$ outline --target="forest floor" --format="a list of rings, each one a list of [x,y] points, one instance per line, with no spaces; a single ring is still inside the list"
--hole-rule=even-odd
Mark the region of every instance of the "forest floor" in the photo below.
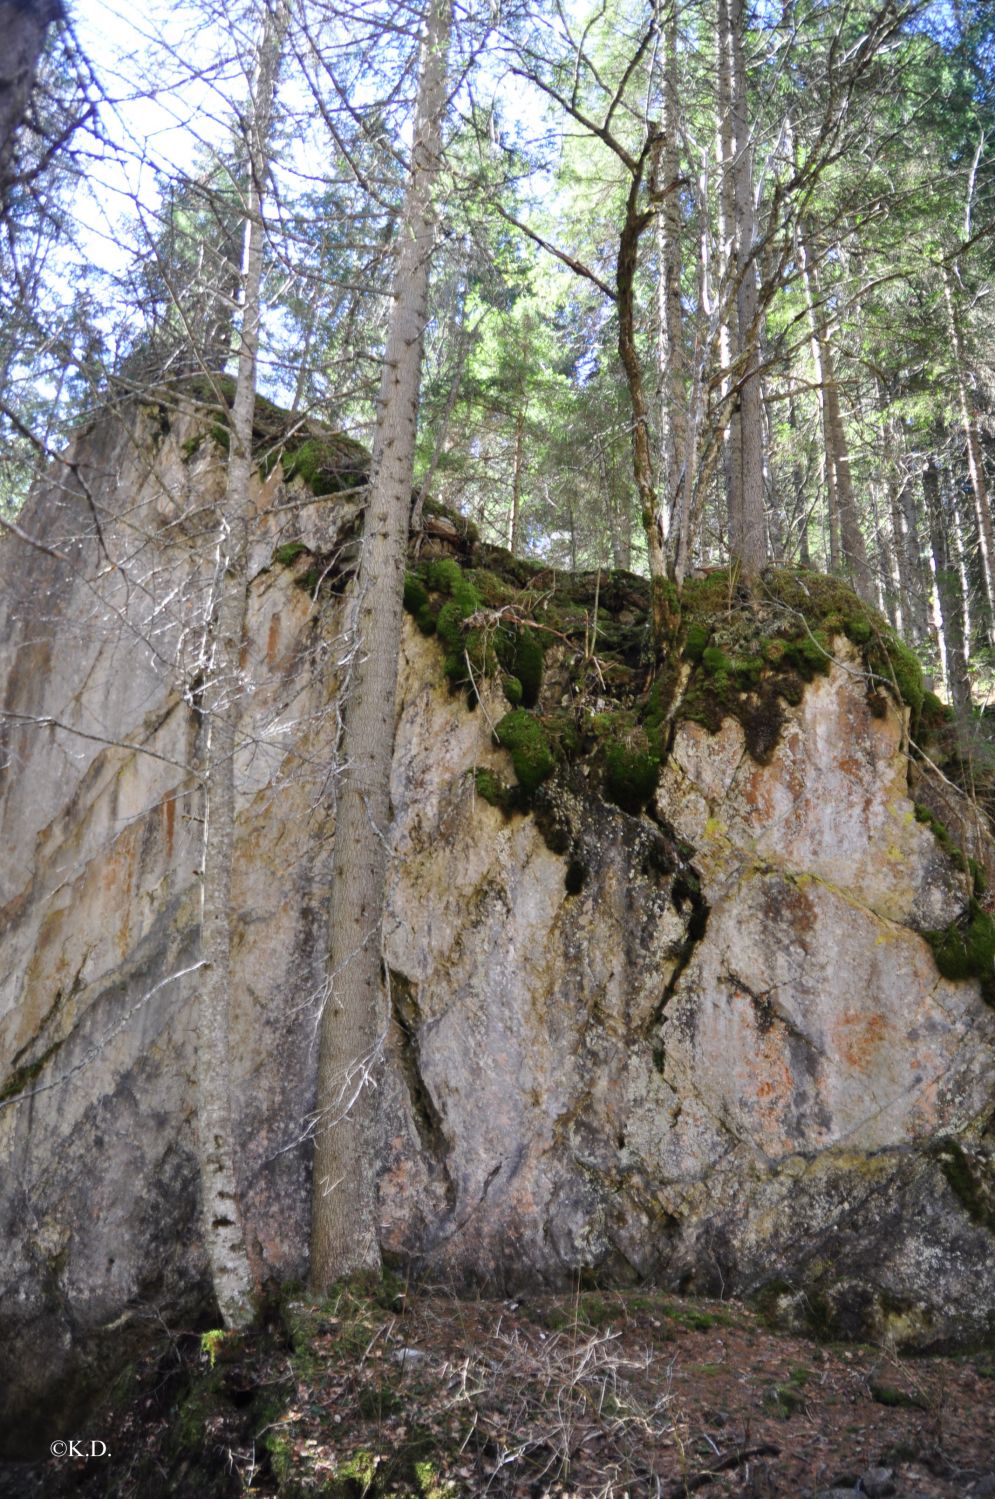
[[[423,1292],[408,1294],[394,1285],[370,1295],[349,1287],[321,1305],[302,1297],[284,1302],[269,1332],[249,1337],[189,1335],[133,1377],[130,1399],[100,1426],[111,1456],[54,1462],[0,1473],[0,1496],[67,1494],[135,1499],[190,1495],[426,1499],[624,1499],[696,1495],[843,1499],[843,1494],[919,1499],[980,1499],[995,1495],[995,1355],[908,1358],[868,1345],[827,1345],[769,1330],[757,1313],[736,1303],[687,1300],[651,1291],[595,1292],[507,1301],[469,1301]]]

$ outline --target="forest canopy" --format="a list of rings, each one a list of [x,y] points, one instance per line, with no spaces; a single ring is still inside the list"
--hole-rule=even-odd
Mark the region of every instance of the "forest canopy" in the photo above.
[[[993,277],[993,11],[988,3],[699,0],[568,5],[541,2],[455,9],[443,116],[415,480],[514,554],[577,570],[604,566],[677,579],[732,558],[750,576],[768,562],[809,566],[843,576],[913,644],[940,690],[959,707],[987,702],[995,636]],[[191,4],[155,8],[139,26],[106,7],[84,17],[41,6],[43,44],[23,111],[5,151],[0,281],[0,506],[12,522],[37,471],[101,408],[190,374],[235,373],[244,294],[243,252],[254,170],[262,241],[257,389],[296,415],[370,443],[384,354],[424,17],[418,6],[297,0],[286,8],[270,137],[254,169],[245,137],[265,6]]]

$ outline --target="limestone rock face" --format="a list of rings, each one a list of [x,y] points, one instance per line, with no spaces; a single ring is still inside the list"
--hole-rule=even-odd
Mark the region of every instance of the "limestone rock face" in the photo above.
[[[396,821],[385,940],[381,1201],[384,1250],[460,1284],[570,1283],[579,1274],[763,1298],[782,1319],[920,1348],[977,1339],[995,1327],[991,1135],[995,1017],[973,983],[942,980],[922,935],[964,911],[968,884],[912,810],[901,711],[872,709],[847,647],[792,711],[769,765],[756,765],[732,719],[714,736],[692,723],[679,727],[651,816],[634,817],[594,796],[580,768],[546,783],[533,815],[508,818],[475,794],[475,768],[509,769],[490,732],[504,706],[487,683],[474,713],[444,689],[437,646],[412,630],[405,638],[392,790]],[[22,1452],[60,1432],[108,1374],[159,1328],[213,1318],[198,1220],[192,1077],[196,1038],[199,823],[197,687],[204,613],[213,575],[205,516],[222,478],[223,452],[197,438],[199,416],[147,407],[93,429],[19,519],[44,548],[0,541],[0,819],[5,853],[0,875],[0,1440]],[[325,992],[325,894],[334,826],[336,703],[347,645],[341,592],[315,598],[314,571],[334,570],[355,524],[355,505],[284,484],[278,468],[258,486],[236,848],[233,1055],[242,1198],[260,1280],[305,1274],[316,1016]]]

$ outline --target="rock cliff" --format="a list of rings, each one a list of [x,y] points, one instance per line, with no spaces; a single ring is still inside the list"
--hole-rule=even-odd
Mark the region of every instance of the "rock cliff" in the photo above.
[[[443,643],[407,626],[392,785],[396,827],[386,927],[381,1201],[384,1251],[454,1284],[648,1280],[713,1294],[754,1294],[781,1320],[923,1348],[979,1341],[995,1332],[995,1195],[992,1188],[995,1017],[979,981],[942,947],[983,919],[968,862],[909,799],[908,706],[866,671],[867,652],[830,622],[816,639],[820,669],[768,678],[807,646],[787,639],[750,669],[687,629],[649,740],[631,723],[620,750],[603,741],[612,698],[594,638],[582,652],[557,615],[542,677],[495,671],[454,692],[444,603],[427,622],[425,568],[410,604]],[[223,480],[223,434],[188,401],[129,407],[84,433],[18,520],[36,546],[8,535],[0,544],[0,810],[5,858],[0,869],[0,1427],[8,1450],[27,1451],[84,1407],[94,1388],[156,1329],[212,1317],[197,1215],[192,1109],[199,815],[194,765],[200,608],[210,580],[208,509]],[[323,914],[332,834],[338,692],[348,657],[341,606],[359,501],[314,434],[259,473],[239,790],[233,1043],[243,1201],[259,1278],[282,1280],[305,1274],[315,1018],[325,987]],[[523,692],[561,738],[524,793],[495,734]],[[638,640],[637,579],[600,595],[606,640]],[[584,693],[594,754],[564,752],[568,711]],[[562,585],[539,573],[527,579],[536,608]],[[713,674],[706,693],[692,675],[703,659]]]

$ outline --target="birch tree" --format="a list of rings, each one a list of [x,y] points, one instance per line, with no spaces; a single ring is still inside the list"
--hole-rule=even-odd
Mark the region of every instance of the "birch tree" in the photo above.
[[[343,768],[338,794],[330,908],[329,987],[321,1022],[317,1088],[311,1264],[311,1283],[320,1293],[337,1277],[360,1268],[379,1270],[375,1093],[385,1028],[381,948],[384,889],[390,834],[389,778],[392,760],[397,676],[403,613],[403,585],[408,538],[430,262],[435,239],[434,187],[439,173],[452,14],[451,0],[429,0],[422,45],[409,175],[399,229],[386,350],[378,402],[363,545],[352,611],[354,654],[341,748]]]
[[[214,607],[205,654],[206,682],[200,704],[204,821],[201,928],[202,955],[207,963],[199,1010],[197,1061],[198,1123],[204,1237],[219,1307],[226,1326],[240,1327],[252,1320],[253,1281],[239,1212],[232,1119],[229,1020],[231,1005],[231,893],[236,803],[235,767],[242,689],[240,662],[247,609],[253,414],[255,408],[263,258],[262,200],[269,169],[269,146],[278,69],[288,18],[287,0],[271,0],[264,14],[246,126],[247,183],[237,373],[230,422],[230,441],[225,490],[217,518]]]

